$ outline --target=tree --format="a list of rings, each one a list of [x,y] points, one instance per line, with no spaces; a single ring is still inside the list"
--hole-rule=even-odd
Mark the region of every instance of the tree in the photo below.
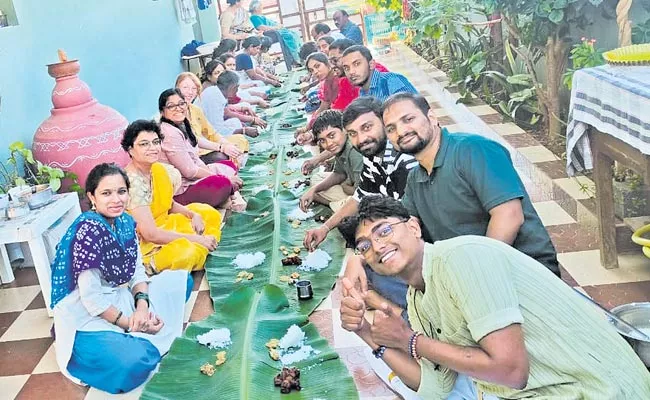
[[[524,63],[533,80],[540,103],[548,134],[552,139],[562,134],[562,121],[560,117],[561,104],[559,95],[562,83],[562,76],[566,68],[570,44],[568,35],[570,26],[586,26],[591,22],[587,16],[589,7],[599,7],[604,0],[483,0],[484,5],[491,11],[500,11],[510,39],[509,43],[512,49]],[[523,49],[540,49],[545,56],[546,86],[541,83],[536,70],[536,63],[531,52]]]

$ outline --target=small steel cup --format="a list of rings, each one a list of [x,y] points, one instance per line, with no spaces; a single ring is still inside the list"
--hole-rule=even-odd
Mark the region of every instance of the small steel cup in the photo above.
[[[312,298],[313,296],[313,291],[311,283],[309,280],[300,280],[295,283],[295,284],[297,291],[297,295],[299,300],[308,300]]]

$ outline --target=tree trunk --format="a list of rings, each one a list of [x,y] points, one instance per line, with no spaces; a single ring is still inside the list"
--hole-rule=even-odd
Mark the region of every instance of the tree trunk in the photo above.
[[[504,50],[503,38],[502,23],[498,22],[494,23],[490,26],[490,37],[491,47],[495,50],[491,58],[491,62],[490,69],[493,70],[501,71],[502,68],[500,66],[504,61],[505,57]],[[492,21],[501,19],[501,14],[499,11],[495,11],[487,20]]]
[[[546,74],[547,76],[546,95],[539,98],[544,98],[544,106],[547,110],[547,119],[548,136],[552,139],[562,135],[562,125],[560,117],[561,103],[560,98],[561,78],[566,66],[567,52],[568,47],[556,34],[548,38],[546,46]]]

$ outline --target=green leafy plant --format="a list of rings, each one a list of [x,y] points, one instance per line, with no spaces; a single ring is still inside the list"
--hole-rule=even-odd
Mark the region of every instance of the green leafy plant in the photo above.
[[[141,396],[143,400],[164,399],[220,399],[224,400],[255,399],[358,399],[358,392],[351,376],[338,355],[318,333],[314,325],[308,322],[307,316],[293,311],[281,289],[273,285],[265,285],[259,292],[251,288],[241,288],[227,297],[217,312],[204,320],[189,325],[184,335],[174,341],[169,352],[162,360],[159,370],[146,385]],[[303,391],[281,394],[279,388],[274,388],[273,379],[282,367],[279,361],[272,360],[265,345],[272,338],[280,339],[292,324],[299,325],[305,333],[305,345],[311,346],[319,353],[295,364],[301,370],[300,379]],[[200,366],[205,363],[215,364],[215,353],[223,349],[212,350],[198,343],[195,337],[216,328],[228,328],[231,333],[232,344],[228,347],[225,364],[217,367],[214,375],[210,377],[198,373]]]
[[[500,11],[510,38],[510,47],[524,63],[528,73],[532,77],[547,132],[550,138],[561,136],[563,127],[560,91],[562,84],[562,77],[565,71],[568,58],[569,47],[567,43],[572,26],[583,28],[593,22],[593,8],[601,6],[604,0],[482,0],[488,11]],[[543,52],[546,82],[542,82],[538,75],[537,62],[530,56],[534,53],[522,51],[531,46]]]
[[[632,44],[639,44],[650,43],[650,18],[645,21],[646,22],[635,24],[632,28]]]
[[[572,68],[569,68],[563,76],[563,84],[571,90],[572,84],[572,79],[575,72],[580,69],[594,67],[604,64],[603,51],[595,47],[596,39],[589,39],[582,37],[580,43],[574,45],[569,56],[572,62]]]
[[[65,173],[61,168],[54,168],[44,164],[39,161],[34,159],[32,151],[22,142],[18,141],[10,144],[9,149],[10,155],[7,161],[12,168],[12,172],[5,168],[4,170],[7,175],[4,181],[13,186],[30,185],[49,184],[54,192],[58,191],[61,186],[61,180],[67,177]],[[20,165],[25,170],[25,174],[19,174]]]
[[[455,35],[456,39],[449,44],[449,53],[446,57],[450,67],[449,71],[450,83],[458,87],[461,98],[457,101],[466,102],[472,100],[472,91],[478,89],[482,83],[482,73],[486,68],[489,55],[486,44],[488,36],[485,32],[472,29],[468,31],[468,36],[457,32]]]

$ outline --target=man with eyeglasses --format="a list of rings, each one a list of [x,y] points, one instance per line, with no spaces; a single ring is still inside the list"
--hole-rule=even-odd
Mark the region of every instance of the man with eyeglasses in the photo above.
[[[650,399],[650,374],[633,350],[599,311],[557,278],[539,262],[501,241],[481,236],[460,236],[430,244],[425,242],[420,224],[399,201],[387,197],[369,196],[360,201],[358,215],[344,220],[339,227],[349,246],[355,247],[374,271],[383,275],[394,276],[408,283],[408,313],[410,326],[387,305],[382,305],[370,322],[365,317],[365,298],[345,277],[341,313],[342,328],[355,333],[373,349],[373,354],[387,363],[402,382],[424,399],[512,399],[533,398],[556,399]]]

